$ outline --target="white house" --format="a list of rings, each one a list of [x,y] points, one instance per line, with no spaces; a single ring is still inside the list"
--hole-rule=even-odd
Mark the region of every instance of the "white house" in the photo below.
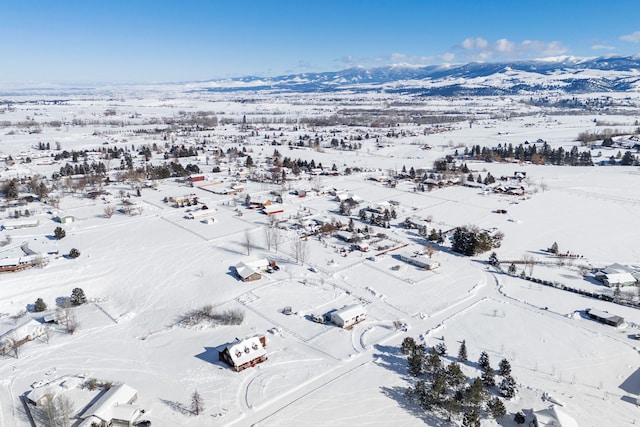
[[[356,324],[366,319],[366,309],[359,304],[353,304],[344,307],[331,313],[331,321],[339,327],[347,329],[352,327]]]
[[[637,272],[634,269],[620,264],[615,263],[595,273],[595,278],[607,286],[611,287],[620,286],[631,286],[636,284],[636,278],[633,274]]]
[[[440,266],[439,262],[431,259],[421,254],[410,253],[408,252],[403,252],[398,255],[399,259],[406,262],[414,265],[420,268],[427,270],[432,270]]]
[[[108,390],[92,405],[82,413],[83,422],[79,425],[86,425],[90,426],[93,421],[100,425],[119,427],[129,427],[134,425],[135,421],[139,418],[141,413],[139,408],[131,404],[137,400],[137,391],[131,387],[125,384],[121,384],[112,387]]]
[[[0,230],[15,230],[25,228],[37,227],[39,224],[39,220],[35,219],[26,220],[7,222],[0,226]]]
[[[24,319],[18,323],[13,327],[0,335],[0,354],[4,354],[12,349],[14,345],[20,346],[27,342],[35,339],[45,334],[46,330],[46,326],[31,318]]]
[[[563,411],[556,405],[549,406],[549,408],[533,412],[533,424],[537,427],[578,427],[578,423],[570,416]]]

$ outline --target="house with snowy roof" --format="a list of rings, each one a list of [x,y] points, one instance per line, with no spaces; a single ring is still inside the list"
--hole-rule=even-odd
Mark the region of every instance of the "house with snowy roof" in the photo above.
[[[365,320],[366,318],[366,309],[359,304],[353,304],[341,308],[331,313],[331,322],[340,327],[346,329],[350,329],[356,324]]]
[[[0,354],[4,354],[8,352],[12,349],[20,346],[45,334],[46,328],[43,324],[31,318],[22,320],[12,327],[4,332],[0,334]]]
[[[234,371],[238,372],[250,367],[252,367],[267,360],[266,343],[266,338],[261,335],[247,338],[243,340],[236,339],[234,342],[226,346],[223,350],[219,351],[219,359],[229,365]]]
[[[576,421],[569,415],[562,410],[557,405],[553,405],[548,408],[536,411],[533,412],[533,425],[537,427],[577,427],[578,425]]]
[[[86,427],[94,425],[102,426],[125,427],[133,426],[141,414],[140,408],[133,404],[137,399],[137,391],[126,384],[121,384],[112,387],[99,397],[99,399],[83,412],[81,417],[83,420],[79,427]]]
[[[262,275],[262,272],[268,270],[269,266],[269,263],[267,259],[258,259],[260,260],[248,261],[244,261],[239,263],[235,266],[235,270],[238,277],[243,281],[252,281],[261,279]]]
[[[594,278],[609,287],[624,286],[632,286],[636,284],[638,278],[633,274],[639,274],[635,269],[616,263],[606,267],[595,272]]]

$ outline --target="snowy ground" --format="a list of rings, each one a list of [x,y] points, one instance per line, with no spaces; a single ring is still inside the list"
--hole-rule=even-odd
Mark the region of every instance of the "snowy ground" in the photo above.
[[[19,398],[37,382],[73,375],[124,382],[138,390],[138,404],[146,410],[145,418],[160,426],[291,425],[448,425],[411,405],[402,396],[408,381],[405,359],[397,348],[406,335],[435,346],[444,336],[452,355],[463,338],[469,347],[469,373],[482,350],[488,352],[494,365],[502,358],[510,359],[521,393],[506,405],[509,412],[544,408],[543,393],[554,395],[581,426],[626,425],[636,423],[638,386],[638,342],[628,338],[640,328],[640,311],[535,284],[488,269],[485,255],[470,260],[443,248],[432,257],[442,265],[434,271],[424,271],[394,258],[394,253],[339,252],[345,245],[333,237],[308,238],[305,264],[295,263],[292,243],[299,235],[291,226],[299,215],[323,215],[349,221],[337,213],[338,203],[328,193],[301,198],[285,193],[283,242],[268,249],[264,231],[267,216],[243,207],[245,194],[262,198],[278,186],[248,182],[244,194],[223,197],[168,178],[132,197],[143,208],[140,214],[104,216],[104,205],[117,203],[120,190],[134,193],[126,182],[104,188],[112,194],[108,201],[64,193],[56,213],[47,205],[31,203],[38,227],[0,231],[0,241],[11,235],[11,244],[0,248],[2,258],[18,253],[22,241],[38,252],[58,252],[45,267],[0,275],[0,333],[11,327],[16,317],[39,297],[51,307],[75,287],[83,288],[91,303],[74,310],[80,326],[75,335],[54,331],[48,343],[38,339],[22,347],[18,358],[6,355],[0,361],[0,426],[28,426]],[[386,140],[383,149],[371,141],[359,152],[262,146],[258,137],[248,146],[257,160],[277,148],[284,155],[344,167],[361,167],[371,171],[347,176],[313,178],[290,186],[296,188],[327,187],[352,192],[368,203],[398,200],[398,217],[385,232],[389,242],[420,248],[425,240],[401,225],[406,215],[432,216],[432,226],[445,231],[466,223],[501,230],[506,236],[496,255],[502,260],[520,260],[526,253],[550,264],[535,266],[534,276],[593,291],[611,292],[579,276],[578,265],[603,266],[614,262],[640,265],[637,225],[640,215],[640,170],[636,167],[563,167],[469,162],[474,174],[512,175],[517,169],[527,171],[526,197],[504,196],[456,186],[421,193],[406,185],[390,188],[366,178],[405,167],[428,168],[434,160],[464,145],[547,140],[553,145],[571,145],[581,130],[593,130],[592,118],[582,116],[532,117],[459,124],[450,132]],[[110,135],[112,146],[151,143],[148,139],[108,125],[64,126],[37,134],[1,132],[0,153],[17,156],[39,142],[60,142],[64,149],[97,148]],[[182,98],[139,98],[116,103],[121,120],[136,112],[144,119],[210,108],[240,119],[248,107],[227,99],[209,100],[186,95]],[[237,374],[218,360],[218,350],[235,339],[257,334],[267,335],[268,361]],[[76,101],[66,105],[18,106],[1,118],[16,121],[36,114],[62,120],[100,118],[112,100]],[[242,326],[178,326],[178,317],[208,303],[217,310],[240,309],[246,314]],[[367,320],[348,330],[312,322],[309,317],[358,301],[368,311]],[[231,268],[240,261],[265,257],[276,260],[282,269],[253,282],[239,282]],[[187,208],[173,208],[162,199],[192,193],[216,213],[213,225],[187,219]],[[323,114],[310,105],[269,104],[251,106],[257,114]],[[2,178],[38,173],[49,175],[61,167],[35,161],[4,168]],[[616,329],[587,319],[583,311],[590,306],[624,316],[628,325]],[[544,252],[555,240],[562,250],[582,256],[571,265],[559,266]],[[76,216],[77,222],[62,226],[68,235],[62,240],[52,239],[57,213]],[[191,393],[197,389],[205,402],[205,414],[195,417],[189,411]],[[212,133],[218,141],[239,131],[220,125]],[[482,424],[513,426],[512,416]],[[82,251],[78,260],[64,257],[72,247]],[[609,121],[633,122],[633,116],[609,117]],[[247,233],[252,237],[251,254],[247,254]],[[286,134],[291,139],[314,128]],[[395,329],[395,321],[406,324],[407,331]],[[293,307],[291,316],[281,313],[284,306]],[[0,220],[7,223],[9,211],[0,213]],[[419,148],[425,142],[435,147],[431,151]],[[492,212],[497,209],[507,209],[506,216]],[[99,126],[105,135],[94,135]]]

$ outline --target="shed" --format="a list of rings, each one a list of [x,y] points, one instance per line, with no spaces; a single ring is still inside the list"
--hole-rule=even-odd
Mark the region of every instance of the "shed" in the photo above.
[[[439,262],[431,259],[423,255],[419,254],[411,253],[407,252],[403,252],[398,255],[399,259],[403,261],[424,269],[427,270],[432,270],[437,268],[440,266]]]
[[[331,313],[331,322],[342,328],[348,329],[352,327],[356,324],[365,320],[366,318],[366,309],[359,304],[353,304],[344,307]]]
[[[76,217],[70,215],[66,215],[58,218],[60,223],[63,224],[67,224],[76,222]]]
[[[614,315],[607,312],[594,309],[587,308],[585,311],[588,316],[592,319],[608,325],[618,327],[624,323],[624,318],[620,316]]]
[[[284,209],[282,205],[276,204],[267,204],[269,205],[265,205],[262,211],[267,215],[271,215],[284,212]]]
[[[229,365],[234,371],[239,372],[249,367],[253,367],[257,364],[267,360],[267,354],[265,349],[266,343],[266,338],[261,335],[247,338],[243,340],[238,340],[228,345],[221,351],[219,351],[219,359]]]

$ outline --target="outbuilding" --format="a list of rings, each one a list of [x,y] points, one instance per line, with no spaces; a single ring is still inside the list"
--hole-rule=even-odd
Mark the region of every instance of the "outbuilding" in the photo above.
[[[404,252],[398,255],[399,259],[403,261],[414,265],[420,268],[427,270],[434,270],[440,266],[439,262],[420,254]]]
[[[359,304],[353,304],[344,307],[331,313],[331,321],[336,325],[342,328],[346,329],[350,329],[356,324],[365,320],[366,318],[366,309]]]
[[[592,319],[611,326],[618,327],[624,323],[624,318],[620,316],[611,314],[607,312],[594,309],[587,308],[585,311],[588,316]]]

